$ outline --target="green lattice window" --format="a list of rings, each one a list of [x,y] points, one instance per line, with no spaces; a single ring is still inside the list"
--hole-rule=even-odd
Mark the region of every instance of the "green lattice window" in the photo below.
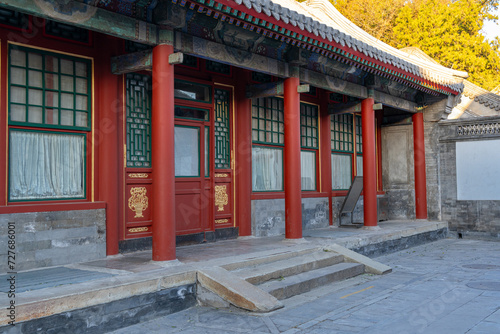
[[[215,140],[215,169],[230,169],[230,95],[229,91],[217,88],[214,90],[215,110],[215,120],[214,124]]]
[[[362,149],[362,127],[361,116],[357,115],[355,116],[356,124],[356,151],[358,154],[362,154],[363,150]]]
[[[231,66],[229,65],[213,61],[207,60],[206,63],[206,67],[207,71],[218,73],[226,75],[230,75],[231,73]]]
[[[86,130],[90,129],[91,107],[91,75],[92,65],[90,60],[12,45],[9,50],[10,54],[9,61],[9,123],[15,125],[29,125],[39,127],[77,129]]]
[[[340,115],[331,115],[331,147],[332,151],[343,152],[354,152],[353,123],[353,116],[350,114],[342,114]]]
[[[301,119],[301,146],[304,148],[310,148],[314,149],[318,148],[318,106],[302,103],[301,103],[300,107]]]
[[[46,20],[44,28],[45,30],[45,34],[53,37],[66,39],[86,44],[90,44],[90,34],[89,30],[58,22],[49,20]]]
[[[126,79],[126,139],[127,143],[126,147],[127,167],[143,167],[147,168],[151,167],[151,96],[150,92],[151,86],[151,79],[149,76],[136,74],[127,74]]]
[[[283,99],[272,97],[266,98],[257,98],[252,100],[252,138],[253,142],[277,145],[284,145],[284,110]]]
[[[14,11],[3,8],[0,8],[0,24],[1,24],[21,29],[27,30],[29,27],[29,19],[28,15]]]

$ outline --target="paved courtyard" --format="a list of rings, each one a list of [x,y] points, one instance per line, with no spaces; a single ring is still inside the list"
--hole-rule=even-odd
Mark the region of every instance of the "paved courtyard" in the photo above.
[[[174,314],[112,332],[116,334],[147,333],[217,334],[242,333],[309,333],[313,334],[328,333],[440,333],[500,333],[500,242],[457,239],[446,239],[375,258],[379,261],[393,267],[393,273],[383,276],[363,275],[338,284],[333,284],[284,301],[285,308],[268,314],[254,314],[235,309],[221,310],[204,307],[196,307]]]

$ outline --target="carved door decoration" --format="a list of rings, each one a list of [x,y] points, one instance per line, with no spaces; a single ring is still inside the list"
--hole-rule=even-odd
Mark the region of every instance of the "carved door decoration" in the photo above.
[[[214,90],[214,112],[215,116],[214,125],[214,141],[215,145],[214,160],[214,195],[215,199],[214,204],[214,218],[215,228],[234,227],[233,204],[233,168],[232,159],[233,153],[232,149],[231,114],[231,91],[225,88],[216,87]]]
[[[151,128],[150,124],[151,118],[151,99],[150,90],[151,80],[150,76],[135,74],[126,74],[126,95],[125,152],[124,162],[125,166],[124,213],[125,220],[124,233],[125,238],[132,238],[143,237],[152,235],[152,223],[151,216],[152,198],[150,195],[152,190],[151,163]]]

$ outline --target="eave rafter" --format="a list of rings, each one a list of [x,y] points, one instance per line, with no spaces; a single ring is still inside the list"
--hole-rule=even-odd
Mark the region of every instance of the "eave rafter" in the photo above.
[[[282,26],[283,22],[278,21],[271,16],[263,19],[264,15],[255,15],[247,14],[250,10],[246,6],[231,2],[231,6],[212,0],[171,0],[173,4],[187,8],[192,11],[209,16],[222,21],[262,35],[282,42],[318,53],[333,60],[357,67],[365,71],[403,84],[435,96],[440,94],[455,95],[459,92],[448,87],[442,86],[391,65],[366,56],[362,53],[349,48],[338,43],[299,29],[291,30]]]

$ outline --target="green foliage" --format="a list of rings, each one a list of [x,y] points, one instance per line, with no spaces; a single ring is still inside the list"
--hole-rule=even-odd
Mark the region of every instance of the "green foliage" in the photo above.
[[[444,66],[468,72],[470,81],[486,89],[491,90],[500,83],[500,39],[497,38],[489,43],[481,32],[485,20],[498,19],[489,13],[498,6],[498,0],[419,0],[407,1],[391,0],[387,1],[373,0],[331,0],[341,13],[370,34],[397,48],[410,47],[417,47]],[[381,7],[391,7],[385,10]]]

